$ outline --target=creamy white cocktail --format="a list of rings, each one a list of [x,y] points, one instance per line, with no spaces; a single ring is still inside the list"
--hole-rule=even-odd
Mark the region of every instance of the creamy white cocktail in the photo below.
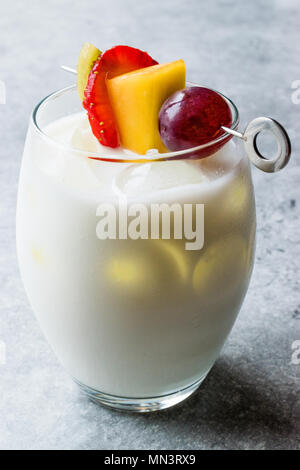
[[[77,85],[57,92],[44,99],[34,110],[27,135],[20,177],[17,214],[17,245],[20,268],[26,292],[44,333],[60,361],[87,395],[98,402],[115,408],[144,412],[167,408],[187,398],[201,383],[213,365],[233,325],[248,287],[253,264],[255,240],[255,206],[249,161],[265,172],[278,171],[288,163],[291,151],[290,139],[283,127],[274,119],[262,117],[252,120],[243,132],[238,131],[239,113],[233,102],[215,90],[186,82],[185,62],[181,59],[160,64],[146,52],[129,46],[119,45],[102,52],[92,44],[85,43],[80,51],[77,68]],[[257,135],[262,131],[271,131],[277,142],[277,155],[270,159],[262,156],[257,146]]]
[[[112,396],[130,400],[137,405],[148,399],[148,409],[155,409],[150,403],[153,398],[193,392],[212,367],[232,327],[247,289],[252,267],[255,232],[255,208],[248,160],[232,140],[212,156],[199,160],[184,160],[142,163],[91,160],[89,156],[100,155],[104,158],[133,159],[137,156],[121,148],[111,149],[101,146],[93,135],[84,114],[72,113],[75,89],[68,89],[45,100],[35,113],[27,138],[20,179],[17,218],[17,245],[21,272],[27,294],[45,335],[61,362],[75,379],[100,397]],[[200,250],[186,250],[186,239],[171,239],[98,239],[99,205],[109,203],[115,205],[117,214],[124,200],[128,206],[138,202],[149,208],[152,203],[204,204],[204,244]],[[157,408],[176,403],[171,400]]]

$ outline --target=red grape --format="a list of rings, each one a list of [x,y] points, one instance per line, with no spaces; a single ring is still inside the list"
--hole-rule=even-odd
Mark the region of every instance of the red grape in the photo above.
[[[222,125],[229,127],[232,125],[232,114],[229,106],[223,97],[216,92],[207,88],[194,86],[178,91],[171,95],[164,103],[160,111],[159,118],[159,129],[161,138],[166,147],[172,151],[184,150],[190,148],[205,144],[214,140],[225,133],[221,128]],[[214,152],[221,146],[216,145]],[[229,140],[230,136],[225,140]],[[210,150],[209,154],[213,153]]]

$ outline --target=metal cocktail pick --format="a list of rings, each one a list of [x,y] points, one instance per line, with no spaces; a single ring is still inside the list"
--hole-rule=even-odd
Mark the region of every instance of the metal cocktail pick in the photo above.
[[[63,65],[61,65],[61,67],[63,70],[73,74],[77,75],[77,71],[74,69],[70,67]]]
[[[224,126],[220,126],[225,132],[241,139],[244,141],[244,147],[249,159],[255,166],[263,171],[271,173],[279,170],[285,167],[290,159],[291,151],[291,145],[289,137],[286,131],[281,124],[274,119],[269,117],[259,117],[251,120],[243,133]],[[267,131],[272,133],[276,140],[277,144],[277,153],[275,157],[269,159],[261,154],[257,145],[257,138],[260,132]],[[70,67],[63,65],[61,67],[63,70],[76,75],[77,71]]]

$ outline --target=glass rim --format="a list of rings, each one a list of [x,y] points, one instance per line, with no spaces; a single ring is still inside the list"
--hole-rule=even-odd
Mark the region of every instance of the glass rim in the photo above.
[[[135,163],[147,163],[157,161],[165,161],[182,159],[190,157],[192,153],[203,150],[216,144],[220,144],[223,140],[228,141],[228,137],[232,135],[225,131],[221,136],[205,144],[183,150],[163,153],[156,152],[152,154],[139,155],[132,152],[132,154],[128,153],[128,159],[124,154],[120,159],[120,154],[113,155],[113,154],[106,155],[98,151],[88,151],[64,144],[58,141],[45,132],[38,124],[38,113],[41,107],[49,101],[58,97],[76,88],[76,83],[53,92],[45,97],[36,105],[31,114],[31,122],[36,130],[42,138],[46,138],[48,140],[54,145],[65,150],[68,150],[85,156],[90,159],[110,162]],[[237,129],[240,120],[239,117],[239,111],[233,101],[220,92],[208,87],[204,87],[216,92],[229,104],[232,114],[232,122],[230,129],[234,131]],[[191,82],[187,82],[187,86],[204,86]]]

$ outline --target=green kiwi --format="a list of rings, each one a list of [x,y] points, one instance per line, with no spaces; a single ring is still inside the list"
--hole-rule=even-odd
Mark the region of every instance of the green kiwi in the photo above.
[[[85,100],[84,99],[84,91],[86,87],[90,71],[93,66],[94,62],[98,59],[101,54],[101,51],[93,45],[89,43],[85,43],[82,47],[79,55],[77,67],[77,87],[78,91],[81,101]]]

